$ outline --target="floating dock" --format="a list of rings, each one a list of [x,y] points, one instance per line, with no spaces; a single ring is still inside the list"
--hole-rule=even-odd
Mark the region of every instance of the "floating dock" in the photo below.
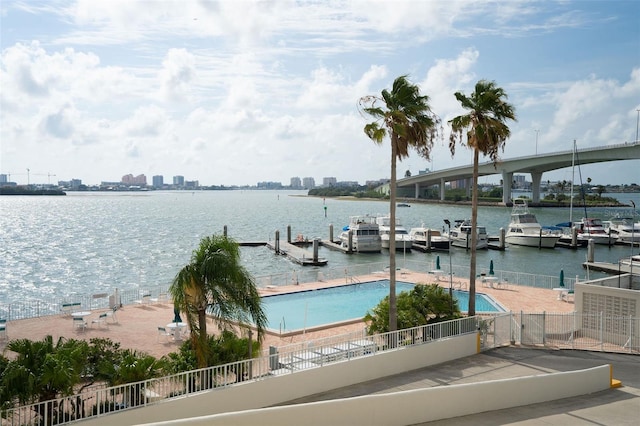
[[[328,263],[327,259],[317,257],[316,250],[312,253],[291,243],[276,240],[275,242],[269,242],[264,245],[273,250],[276,254],[280,254],[285,256],[292,261],[303,266],[323,266]]]
[[[584,262],[582,266],[586,269],[594,271],[598,271],[616,275],[621,274],[627,274],[631,272],[631,269],[629,265],[619,263],[597,262]],[[634,268],[635,271],[640,268]]]

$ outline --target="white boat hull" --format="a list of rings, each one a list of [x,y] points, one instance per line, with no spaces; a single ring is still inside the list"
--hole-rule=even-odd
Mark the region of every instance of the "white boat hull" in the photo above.
[[[542,235],[543,236],[529,235],[530,236],[522,235],[516,236],[505,236],[505,242],[510,245],[514,245],[531,247],[550,248],[554,248],[560,237],[556,236]]]

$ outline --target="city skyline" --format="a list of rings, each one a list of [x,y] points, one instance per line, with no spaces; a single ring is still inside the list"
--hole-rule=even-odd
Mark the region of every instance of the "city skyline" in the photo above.
[[[367,121],[357,110],[358,98],[389,88],[395,77],[405,74],[429,97],[433,111],[443,119],[443,138],[433,146],[431,162],[414,155],[397,165],[399,173],[444,169],[471,163],[472,151],[460,148],[453,159],[448,149],[449,119],[464,112],[454,97],[455,91],[470,92],[478,79],[490,79],[506,90],[519,120],[511,125],[511,137],[500,157],[507,158],[570,150],[575,139],[578,149],[619,144],[638,139],[640,116],[640,26],[640,3],[631,1],[471,1],[427,2],[398,1],[274,2],[121,1],[57,0],[49,2],[6,0],[0,3],[0,106],[0,172],[26,184],[28,168],[32,178],[58,180],[81,179],[88,184],[117,180],[125,173],[180,176],[208,185],[251,185],[261,181],[287,182],[291,176],[341,176],[341,180],[362,182],[389,176],[389,140],[377,147],[362,131]],[[584,165],[582,173],[605,185],[635,182],[640,160]],[[571,171],[565,169],[544,174],[544,180],[571,180]]]

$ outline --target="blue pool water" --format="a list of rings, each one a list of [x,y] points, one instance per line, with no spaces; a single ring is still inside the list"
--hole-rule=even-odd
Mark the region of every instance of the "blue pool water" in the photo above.
[[[268,329],[286,331],[312,328],[322,325],[362,318],[367,312],[378,304],[383,298],[389,294],[389,280],[384,280],[362,283],[329,288],[268,296],[263,296],[263,305],[268,318]],[[485,295],[476,293],[476,312],[500,312],[505,311],[498,304]],[[454,290],[453,294],[463,312],[468,305],[468,292]],[[414,285],[406,282],[396,282],[396,289],[397,294],[403,291],[410,291]]]

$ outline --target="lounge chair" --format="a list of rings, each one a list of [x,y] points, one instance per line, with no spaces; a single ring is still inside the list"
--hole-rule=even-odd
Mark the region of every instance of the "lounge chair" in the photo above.
[[[574,290],[569,290],[567,291],[562,293],[561,295],[561,299],[566,302],[568,303],[570,302],[574,302]]]
[[[141,299],[135,301],[135,303],[143,305],[152,303],[151,302],[151,294],[144,294]]]

